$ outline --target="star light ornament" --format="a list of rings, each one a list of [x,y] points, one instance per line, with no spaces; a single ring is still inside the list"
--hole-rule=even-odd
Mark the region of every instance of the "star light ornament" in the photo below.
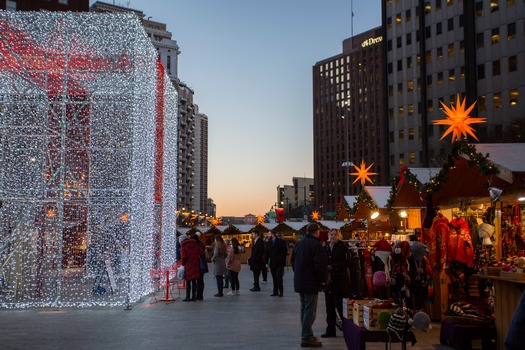
[[[452,133],[452,142],[459,140],[462,136],[466,139],[467,134],[473,136],[478,142],[479,140],[474,133],[474,129],[469,124],[482,123],[487,122],[486,118],[473,118],[469,117],[469,114],[475,106],[475,102],[465,111],[466,103],[466,99],[465,97],[461,103],[459,94],[457,94],[456,106],[447,107],[441,100],[440,102],[445,110],[445,114],[447,115],[447,119],[437,120],[433,121],[434,124],[439,125],[449,125],[449,127],[440,139],[441,140],[450,133]]]
[[[318,211],[313,211],[311,214],[312,220],[319,220],[320,214]]]
[[[365,185],[366,181],[368,181],[373,184],[373,182],[370,177],[372,175],[377,175],[378,173],[373,172],[369,172],[369,171],[373,165],[373,163],[369,166],[367,167],[365,162],[363,159],[359,167],[358,168],[355,164],[353,165],[357,172],[351,173],[349,174],[358,177],[353,181],[352,185],[353,184],[360,180],[361,181],[361,185]]]

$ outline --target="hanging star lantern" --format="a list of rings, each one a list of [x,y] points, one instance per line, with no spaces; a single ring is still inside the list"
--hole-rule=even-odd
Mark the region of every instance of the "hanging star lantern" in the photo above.
[[[369,172],[370,168],[373,166],[373,162],[370,166],[367,167],[363,159],[362,161],[359,168],[355,165],[354,166],[357,172],[351,173],[349,174],[352,175],[357,176],[357,177],[352,184],[354,184],[359,180],[361,180],[361,185],[365,185],[365,183],[367,180],[373,184],[373,182],[370,178],[369,176],[373,175],[377,175],[378,173]]]
[[[445,110],[445,114],[447,115],[447,119],[437,120],[433,121],[434,124],[441,125],[449,125],[449,127],[442,136],[440,140],[452,132],[452,143],[457,139],[459,140],[462,136],[466,138],[468,134],[475,138],[478,142],[479,140],[474,133],[474,129],[469,124],[482,123],[486,122],[486,118],[473,118],[469,117],[469,114],[475,106],[475,102],[465,111],[466,99],[465,97],[461,103],[460,96],[457,94],[457,99],[456,106],[451,106],[450,108],[440,101],[441,104]]]
[[[257,223],[259,223],[259,224],[264,222],[264,217],[262,215],[258,215],[260,216],[257,216]]]
[[[317,211],[313,211],[311,214],[312,220],[319,220],[320,213]]]

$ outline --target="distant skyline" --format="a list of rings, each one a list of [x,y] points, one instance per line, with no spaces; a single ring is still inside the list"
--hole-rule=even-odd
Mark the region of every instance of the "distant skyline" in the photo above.
[[[209,119],[208,195],[217,204],[217,216],[242,216],[248,214],[261,215],[268,212],[277,199],[276,188],[280,185],[291,185],[293,177],[313,177],[312,67],[317,62],[341,53],[343,40],[351,36],[351,4],[354,12],[353,31],[355,35],[381,25],[381,4],[379,0],[368,1],[332,0],[267,0],[263,1],[245,0],[132,0],[106,2],[143,11],[151,20],[164,23],[180,47],[178,67],[179,78],[195,91],[194,102]]]

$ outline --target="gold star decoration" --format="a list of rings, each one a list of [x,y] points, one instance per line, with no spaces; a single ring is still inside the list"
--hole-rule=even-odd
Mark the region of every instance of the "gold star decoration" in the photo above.
[[[314,220],[319,220],[320,213],[317,211],[312,211],[311,216],[313,221]]]
[[[258,216],[257,217],[257,223],[259,223],[259,224],[264,222],[264,217],[260,215]]]
[[[443,135],[440,140],[452,132],[452,142],[458,139],[462,136],[466,138],[468,134],[475,138],[478,142],[479,140],[474,133],[474,129],[469,125],[476,123],[483,123],[487,121],[486,118],[473,118],[469,117],[469,114],[475,106],[476,101],[465,111],[466,99],[465,97],[461,103],[459,94],[458,93],[457,98],[456,106],[447,107],[444,103],[440,101],[441,104],[445,110],[445,114],[447,115],[447,119],[436,120],[432,123],[439,125],[450,125]]]
[[[370,168],[373,166],[373,162],[370,166],[367,167],[363,159],[359,168],[355,165],[353,165],[357,172],[351,173],[349,174],[352,175],[357,176],[357,177],[352,184],[354,184],[359,180],[361,180],[361,185],[365,185],[365,183],[367,180],[373,184],[373,182],[370,178],[369,176],[373,175],[377,175],[379,173],[369,172]]]

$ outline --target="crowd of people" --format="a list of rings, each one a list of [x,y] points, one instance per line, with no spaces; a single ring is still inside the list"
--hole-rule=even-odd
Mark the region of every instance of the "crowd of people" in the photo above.
[[[312,223],[307,226],[306,236],[294,246],[291,258],[291,264],[294,271],[294,291],[300,295],[301,309],[300,315],[301,325],[301,347],[319,347],[323,344],[314,336],[312,327],[316,318],[318,295],[320,291],[325,291],[326,316],[326,331],[321,337],[336,337],[337,318],[342,317],[342,299],[351,282],[347,265],[349,249],[340,241],[342,237],[339,230],[329,230],[328,240],[324,246],[319,239],[320,230],[318,224]],[[247,263],[253,275],[253,286],[249,290],[253,292],[260,292],[261,275],[263,279],[262,283],[267,283],[268,270],[271,274],[273,285],[272,297],[284,297],[283,278],[289,250],[287,243],[273,230],[266,235],[256,230],[252,230],[252,248]],[[223,297],[225,288],[231,288],[227,295],[240,296],[239,273],[241,269],[241,254],[245,253],[245,249],[235,237],[230,241],[219,234],[214,236],[211,258],[212,270],[217,286],[215,297]],[[179,237],[180,253],[177,257],[184,267],[186,284],[186,297],[183,301],[203,300],[204,274],[208,272],[206,250],[198,235],[194,234],[189,238],[184,234]]]

